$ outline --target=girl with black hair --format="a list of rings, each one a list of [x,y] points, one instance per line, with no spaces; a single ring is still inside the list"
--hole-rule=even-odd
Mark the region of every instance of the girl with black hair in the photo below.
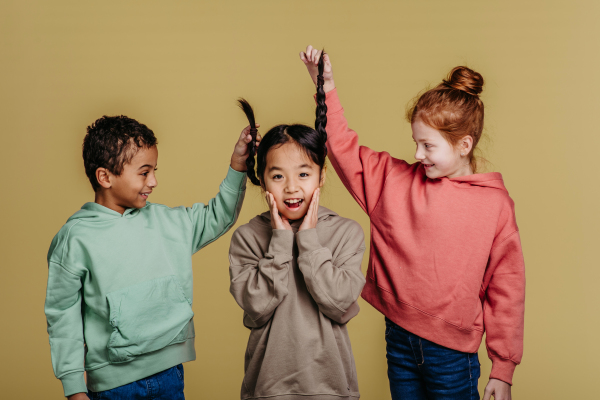
[[[319,192],[325,180],[326,140],[326,115],[325,96],[321,78],[317,93],[316,130],[304,125],[278,125],[265,134],[257,150],[253,145],[247,161],[249,179],[265,192],[269,210],[237,229],[233,235],[229,255],[230,261],[231,293],[244,312],[243,324],[251,330],[245,357],[245,374],[241,391],[241,399],[314,400],[338,400],[359,398],[356,370],[346,325],[359,311],[357,301],[365,281],[360,268],[365,247],[363,231],[359,224],[319,205]],[[251,106],[244,100],[239,101],[253,128],[254,116]],[[256,149],[256,163],[253,156]]]

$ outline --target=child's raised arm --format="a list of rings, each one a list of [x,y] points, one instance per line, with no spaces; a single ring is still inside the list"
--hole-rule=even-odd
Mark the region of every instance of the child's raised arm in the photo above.
[[[331,64],[329,57],[326,53],[324,57],[323,80],[323,88],[326,93],[327,117],[327,143],[328,155],[334,168],[347,189],[367,214],[371,214],[379,199],[383,189],[387,175],[395,168],[399,171],[408,171],[410,167],[405,161],[393,158],[386,152],[377,152],[358,144],[358,134],[349,128],[335,88]],[[311,77],[316,85],[319,83],[317,66],[320,58],[321,52],[308,46],[306,52],[301,52],[300,57],[306,66]]]
[[[202,203],[197,203],[185,209],[192,226],[192,252],[195,253],[218,238],[229,230],[235,223],[240,212],[245,193],[246,175],[246,159],[248,155],[248,144],[252,139],[250,133],[250,125],[241,132],[237,141],[231,158],[230,169],[222,183],[216,196],[206,205]],[[261,137],[257,134],[256,143],[260,143]]]

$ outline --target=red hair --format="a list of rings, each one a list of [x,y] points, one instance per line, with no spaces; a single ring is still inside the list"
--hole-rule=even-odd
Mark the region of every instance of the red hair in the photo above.
[[[473,146],[468,156],[473,173],[476,173],[477,163],[474,153],[475,148],[481,137],[483,128],[484,116],[484,106],[479,96],[482,91],[484,82],[483,77],[478,73],[464,66],[457,66],[449,73],[448,78],[436,87],[425,92],[407,109],[406,117],[411,124],[418,120],[439,131],[451,145],[455,145],[466,136],[471,136],[473,140]]]

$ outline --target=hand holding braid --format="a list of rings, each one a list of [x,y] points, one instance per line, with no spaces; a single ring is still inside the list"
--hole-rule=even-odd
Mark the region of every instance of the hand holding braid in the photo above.
[[[254,123],[254,117],[252,116],[251,125],[247,126],[241,133],[231,158],[231,168],[240,172],[245,172],[251,167],[247,167],[251,159],[253,170],[254,162],[254,156],[256,149],[260,142],[261,137],[257,132],[257,128],[261,125]]]
[[[300,58],[305,65],[315,85],[316,86],[323,85],[324,92],[327,93],[336,88],[333,78],[332,68],[329,56],[322,51],[315,49],[309,45],[305,52],[300,52]],[[324,63],[320,74],[319,72],[318,65],[322,59]],[[319,74],[322,78],[321,84],[319,81]]]
[[[261,137],[257,133],[257,127],[260,126],[256,124],[253,110],[249,103],[244,99],[238,99],[239,105],[246,115],[250,124],[247,128],[250,139],[247,146],[247,156],[245,160],[245,170],[251,182],[255,185],[260,186],[260,182],[255,173],[255,160],[256,150]]]

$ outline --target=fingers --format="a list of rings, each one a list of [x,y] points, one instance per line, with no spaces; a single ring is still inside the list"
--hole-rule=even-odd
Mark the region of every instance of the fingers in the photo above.
[[[307,61],[310,62],[312,62],[312,55],[313,47],[310,45],[308,45],[305,53],[307,57]]]
[[[486,387],[485,392],[484,390],[484,395],[483,400],[491,400],[491,395],[493,394],[493,390],[490,389]]]
[[[309,63],[308,59],[306,55],[306,53],[302,52],[300,52],[300,59],[305,63],[303,64],[307,64]]]
[[[316,49],[313,49],[312,52],[312,62],[316,65],[318,64],[318,60],[320,55],[320,51]]]
[[[251,127],[249,125],[243,129],[240,136],[239,141],[245,143],[243,144],[248,144],[252,139],[250,132]],[[259,136],[257,132],[257,145],[260,140],[258,139],[260,135]],[[257,128],[261,126],[257,122],[256,126]]]

